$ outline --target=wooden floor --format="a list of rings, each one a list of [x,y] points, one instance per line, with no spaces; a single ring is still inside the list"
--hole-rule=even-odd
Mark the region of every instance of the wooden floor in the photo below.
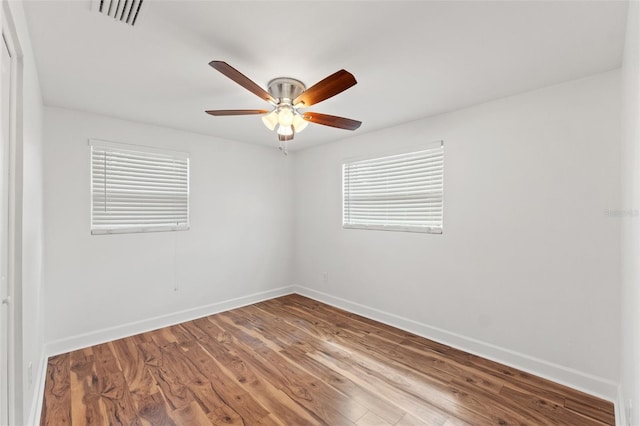
[[[523,372],[437,343],[297,295],[291,295],[170,327],[49,358],[41,425],[48,425],[288,425],[387,425],[408,426],[431,425],[496,425],[517,424],[540,425],[614,425],[613,404]]]

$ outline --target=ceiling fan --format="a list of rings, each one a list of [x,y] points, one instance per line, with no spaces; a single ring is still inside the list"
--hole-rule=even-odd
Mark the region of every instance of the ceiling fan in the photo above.
[[[301,110],[332,97],[358,83],[352,74],[343,69],[329,76],[307,89],[301,81],[291,78],[283,77],[275,78],[268,83],[268,92],[234,68],[222,61],[213,61],[208,64],[224,75],[256,95],[272,104],[273,108],[269,110],[261,109],[239,110],[207,110],[206,113],[215,116],[252,115],[263,115],[262,119],[266,127],[270,130],[277,130],[278,138],[281,143],[281,149],[286,152],[286,148],[283,144],[293,139],[295,134],[301,132],[309,122],[342,129],[355,130],[360,127],[361,121],[325,114]]]

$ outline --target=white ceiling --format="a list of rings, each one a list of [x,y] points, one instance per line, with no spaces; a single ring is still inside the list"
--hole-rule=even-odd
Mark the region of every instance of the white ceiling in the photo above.
[[[409,2],[395,1],[173,1],[149,0],[135,28],[115,21],[92,10],[90,0],[62,1],[26,1],[25,7],[46,105],[77,109],[241,141],[276,146],[276,135],[265,128],[258,116],[210,117],[203,112],[207,109],[265,109],[270,105],[208,66],[211,60],[224,60],[263,87],[274,77],[285,76],[301,79],[308,87],[342,67],[355,75],[358,84],[335,97],[314,106],[309,110],[362,120],[358,134],[619,67],[621,63],[626,17],[627,2],[609,1],[415,1]],[[303,148],[352,136],[352,132],[312,124],[291,143],[290,149]]]

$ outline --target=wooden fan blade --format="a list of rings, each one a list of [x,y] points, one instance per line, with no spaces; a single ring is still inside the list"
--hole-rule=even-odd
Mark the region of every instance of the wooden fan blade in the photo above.
[[[215,116],[224,116],[245,115],[252,115],[265,114],[271,111],[268,110],[207,110],[206,113]]]
[[[343,69],[342,69],[320,81],[305,91],[294,100],[293,104],[295,105],[301,102],[307,107],[323,101],[340,93],[358,83],[357,82],[352,74]]]
[[[346,118],[330,115],[312,112],[302,112],[302,118],[307,121],[314,123],[333,127],[343,129],[351,130],[355,130],[359,128],[362,123],[356,120]]]
[[[267,101],[275,103],[275,99],[266,91],[254,82],[234,68],[222,61],[211,61],[209,65],[241,86]]]

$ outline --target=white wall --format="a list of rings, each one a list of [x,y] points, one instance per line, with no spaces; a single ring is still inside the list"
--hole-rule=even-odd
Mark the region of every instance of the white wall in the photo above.
[[[43,291],[43,246],[44,242],[43,219],[42,146],[42,121],[43,105],[36,67],[25,17],[22,1],[13,1],[7,3],[21,52],[22,74],[21,91],[23,96],[19,96],[19,121],[16,134],[18,162],[16,166],[16,180],[22,184],[22,191],[16,196],[19,203],[16,209],[20,216],[17,222],[20,226],[16,227],[17,239],[21,244],[17,249],[18,262],[21,262],[21,280],[15,283],[21,287],[16,293],[16,300],[20,305],[15,308],[21,314],[15,323],[17,332],[15,368],[16,381],[15,410],[15,424],[25,424],[37,408],[39,398],[36,379],[42,375],[45,361],[44,348],[42,295]],[[33,380],[29,379],[28,364],[33,366]]]
[[[630,213],[621,218],[622,232],[622,332],[621,385],[620,406],[626,408],[619,413],[628,418],[624,424],[640,425],[640,221],[640,178],[640,29],[640,5],[637,1],[629,4],[627,30],[622,77],[623,112],[622,157],[622,208]]]
[[[285,157],[276,149],[223,140],[175,130],[130,122],[76,111],[46,107],[45,112],[45,261],[47,281],[46,294],[46,338],[52,352],[66,351],[101,340],[139,332],[146,328],[181,320],[174,313],[191,310],[202,315],[215,308],[210,305],[252,295],[269,297],[278,288],[291,285],[292,213],[292,157]],[[88,142],[92,138],[190,152],[190,231],[91,236],[90,231],[90,171]]]
[[[491,102],[474,107],[354,137],[297,153],[295,166],[296,200],[296,281],[302,292],[535,372],[612,399],[617,395],[620,297],[619,284],[620,230],[618,220],[605,214],[620,203],[619,148],[620,128],[619,71],[612,72]],[[346,229],[341,228],[341,161],[345,158],[384,153],[407,146],[443,139],[445,144],[445,211],[443,235]],[[322,273],[329,273],[325,284]]]

